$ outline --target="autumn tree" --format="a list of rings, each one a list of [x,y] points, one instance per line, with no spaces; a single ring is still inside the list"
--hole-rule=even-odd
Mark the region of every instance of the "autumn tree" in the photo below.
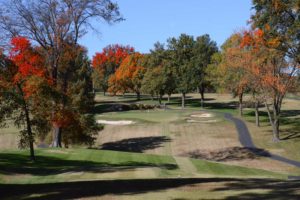
[[[182,108],[186,107],[185,106],[185,102],[186,94],[191,91],[195,88],[195,66],[193,62],[193,58],[194,54],[193,54],[195,43],[193,37],[185,34],[181,34],[178,38],[172,38],[168,39],[168,47],[170,51],[171,55],[170,57],[172,64],[170,64],[174,67],[175,81],[177,93],[178,92],[182,94]]]
[[[256,85],[260,85],[261,92],[264,98],[264,103],[266,107],[268,114],[270,123],[272,127],[273,133],[273,141],[280,141],[279,129],[280,123],[280,118],[282,102],[287,92],[294,88],[295,80],[295,75],[299,70],[296,63],[288,58],[286,56],[285,52],[276,49],[279,42],[275,39],[266,39],[265,34],[261,29],[257,29],[253,31],[246,31],[243,36],[242,47],[246,48],[250,51],[253,58],[255,58],[251,60],[251,67],[247,68],[248,72],[252,74],[252,77],[255,77]]]
[[[59,132],[54,132],[54,136],[55,140],[53,141],[52,146],[57,146],[61,147],[63,142],[66,147],[70,144],[84,144],[93,145],[94,134],[96,134],[98,129],[94,119],[93,121],[93,115],[90,114],[93,108],[94,102],[94,95],[92,92],[92,69],[87,55],[87,51],[84,47],[70,43],[65,43],[64,51],[62,53],[62,57],[59,63],[59,74],[60,78],[58,84],[60,93],[55,90],[57,94],[54,94],[52,98],[56,103],[55,112],[53,112],[51,120],[53,127],[57,127],[55,130]]]
[[[104,48],[103,48],[102,52],[98,53],[97,53],[93,56],[92,65],[94,69],[94,82],[96,86],[101,88],[103,90],[104,94],[104,96],[108,88],[108,80],[111,75],[114,74],[122,62],[128,55],[133,53],[134,52],[134,48],[129,46],[124,46],[116,44],[117,45],[110,45]]]
[[[17,35],[26,36],[40,45],[41,51],[45,57],[47,73],[49,74],[53,82],[53,86],[59,94],[65,92],[59,89],[64,88],[58,84],[66,78],[61,76],[59,72],[62,65],[60,65],[66,43],[70,43],[75,46],[77,45],[79,39],[91,29],[96,30],[94,25],[97,23],[90,23],[94,20],[103,21],[110,23],[114,23],[122,20],[119,11],[118,5],[109,0],[72,0],[68,1],[58,0],[33,0],[29,1],[15,0],[3,2],[1,5],[0,16],[1,34],[10,38]],[[60,126],[55,126],[53,129],[54,140],[58,138],[56,134],[62,131]],[[53,113],[56,109],[59,106],[60,102],[53,102]],[[56,141],[53,141],[54,144],[60,144]]]
[[[142,54],[138,53],[133,53],[135,54],[128,55],[122,62],[120,66],[116,71],[114,76],[112,76],[109,80],[109,86],[110,84],[109,92],[116,93],[125,93],[126,91],[130,91],[136,93],[137,95],[137,99],[139,100],[140,98],[142,82],[145,71],[144,64],[144,57]]]
[[[276,41],[278,45],[271,47],[283,52],[286,56],[293,60],[293,62],[300,64],[300,48],[299,44],[300,38],[300,28],[299,24],[300,12],[300,4],[299,0],[284,0],[286,1],[279,0],[265,1],[257,0],[253,0],[253,8],[255,12],[251,18],[251,21],[254,28],[259,28],[265,33],[263,37],[267,40]]]
[[[194,50],[194,56],[193,56],[195,68],[196,68],[196,79],[195,77],[197,87],[199,92],[201,96],[201,105],[203,108],[204,98],[204,94],[206,87],[210,84],[207,78],[206,68],[211,62],[212,55],[218,51],[217,43],[211,40],[209,35],[205,34],[196,38]]]
[[[239,111],[239,115],[242,116],[243,112],[243,97],[245,93],[249,88],[249,80],[248,75],[246,69],[249,63],[247,61],[243,56],[246,56],[247,52],[241,50],[240,46],[242,39],[241,33],[235,33],[229,37],[221,47],[221,52],[215,53],[212,57],[212,61],[206,71],[209,81],[211,81],[214,86],[218,88],[219,91],[228,91],[232,93],[234,97],[238,97],[239,105],[238,107]]]
[[[52,79],[49,78],[44,66],[45,63],[43,58],[36,49],[32,47],[28,39],[21,37],[16,37],[11,40],[11,47],[9,51],[9,56],[7,57],[2,56],[0,79],[0,96],[1,100],[0,105],[0,118],[3,123],[8,119],[12,119],[15,125],[21,128],[20,135],[20,148],[29,147],[30,149],[30,158],[35,161],[34,148],[35,135],[38,133],[48,133],[50,125],[47,120],[47,115],[43,112],[48,105],[48,109],[50,105],[43,97],[47,97],[49,86],[53,84]]]

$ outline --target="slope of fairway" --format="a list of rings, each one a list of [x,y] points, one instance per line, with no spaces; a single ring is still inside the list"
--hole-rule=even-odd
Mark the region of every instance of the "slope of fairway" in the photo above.
[[[135,111],[137,110],[131,111],[122,112],[114,113],[116,112],[106,113],[97,116],[97,119],[106,119],[119,120],[123,120],[123,119],[136,121],[145,122],[157,122],[162,123],[162,122],[166,123],[171,122],[186,121],[186,117],[187,118],[192,114],[196,112],[199,112],[199,110],[193,109],[189,109],[183,110],[176,109],[172,110],[145,110],[139,111],[141,110]]]
[[[286,176],[280,174],[267,171],[227,165],[199,160],[188,160],[188,164],[194,165],[197,170],[196,174],[190,174],[187,170],[185,164],[179,163],[171,156],[163,156],[121,152],[85,149],[57,150],[49,149],[37,150],[37,162],[31,163],[28,159],[26,151],[4,151],[0,153],[0,183],[32,183],[65,182],[83,180],[123,179],[160,178],[185,177],[238,177],[281,178],[286,178]]]

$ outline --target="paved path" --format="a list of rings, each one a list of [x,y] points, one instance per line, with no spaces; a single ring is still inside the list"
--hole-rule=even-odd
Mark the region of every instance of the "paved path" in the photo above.
[[[300,168],[300,162],[298,161],[293,160],[274,154],[270,153],[266,153],[266,151],[257,151],[258,148],[254,145],[247,127],[245,123],[240,119],[234,117],[230,114],[229,113],[225,113],[224,115],[225,119],[232,121],[235,125],[238,133],[239,135],[239,140],[241,144],[245,147],[250,149],[251,151],[259,156],[263,156],[278,161]]]

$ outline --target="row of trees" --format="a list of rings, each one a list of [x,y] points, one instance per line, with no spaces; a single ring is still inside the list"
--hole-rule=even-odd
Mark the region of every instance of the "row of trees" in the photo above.
[[[264,105],[268,114],[269,120],[273,130],[273,140],[277,142],[280,138],[279,130],[282,102],[287,92],[295,92],[297,86],[300,58],[300,30],[299,26],[300,10],[299,1],[295,0],[279,1],[281,0],[267,1],[253,0],[253,7],[255,11],[251,19],[251,29],[233,33],[222,46],[219,52],[215,43],[206,34],[195,39],[191,36],[183,34],[176,38],[167,39],[167,45],[156,43],[150,54],[142,55],[134,52],[133,48],[128,47],[122,62],[115,63],[115,68],[106,76],[104,91],[108,90],[114,94],[119,93],[124,93],[128,91],[137,93],[138,99],[141,92],[157,96],[160,103],[163,94],[182,93],[182,107],[184,107],[186,93],[197,90],[201,93],[201,104],[203,105],[205,87],[211,84],[218,90],[229,91],[239,100],[239,115],[243,115],[243,100],[244,94],[251,94],[256,117],[256,123],[259,127],[259,108]],[[112,60],[108,54],[106,59],[100,58],[97,53],[94,59],[94,68],[103,74],[107,74],[105,66],[106,60]]]
[[[3,49],[1,53],[0,86],[0,122],[4,125],[9,119],[21,129],[20,146],[29,146],[31,159],[35,160],[33,145],[36,135],[43,135],[52,130],[52,147],[62,147],[62,139],[66,147],[69,143],[84,143],[91,144],[93,140],[93,135],[98,129],[93,116],[88,114],[93,104],[93,93],[91,92],[92,72],[86,49],[79,45],[78,41],[89,29],[95,27],[90,23],[92,19],[96,19],[112,23],[122,20],[119,11],[118,5],[108,0],[33,0],[29,1],[17,0],[1,1],[0,12],[0,36]]]
[[[210,39],[209,35],[200,36],[195,39],[191,36],[182,33],[178,38],[172,38],[168,39],[166,48],[162,43],[156,43],[150,54],[142,54],[135,52],[132,47],[116,45],[105,47],[101,53],[97,53],[93,58],[93,66],[95,70],[95,81],[96,86],[101,87],[104,92],[108,91],[113,94],[129,92],[135,92],[139,100],[141,92],[157,96],[160,103],[162,96],[166,94],[170,97],[172,93],[182,93],[182,107],[185,107],[185,96],[188,92],[195,91],[197,88],[201,94],[201,100],[204,101],[204,93],[207,82],[205,78],[206,74],[206,67],[210,64],[212,55],[218,51],[216,43]]]

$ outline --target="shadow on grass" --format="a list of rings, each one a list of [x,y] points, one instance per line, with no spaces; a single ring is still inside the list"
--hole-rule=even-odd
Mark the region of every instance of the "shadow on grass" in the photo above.
[[[217,191],[245,191],[245,193],[234,195],[228,196],[227,198],[223,198],[228,200],[237,199],[269,199],[276,200],[283,199],[296,200],[300,199],[300,191],[299,193],[300,185],[300,181],[287,181],[285,182],[269,181],[244,180],[246,181],[236,182],[230,182],[226,183],[224,187],[216,189],[214,190]],[[262,194],[261,194],[256,190],[267,190]]]
[[[192,107],[196,107],[200,108],[201,106],[201,99],[199,98],[194,98],[191,96],[187,96],[185,100],[185,106]],[[167,103],[168,105],[179,106],[180,108],[182,101],[181,97],[171,97],[171,99],[169,103]],[[205,98],[205,100],[204,105],[209,104],[208,101],[212,101],[216,99],[212,98]],[[165,97],[164,100],[166,100]]]
[[[286,128],[282,128],[281,133],[281,140],[287,140],[300,138],[300,125],[299,120],[300,122],[300,117],[292,118],[285,118],[283,117],[280,122],[282,124],[280,125],[285,125]]]
[[[86,160],[69,160],[55,157],[47,156],[36,156],[36,160],[33,164],[30,160],[29,162],[27,155],[7,153],[0,153],[0,174],[4,174],[8,175],[15,174],[27,174],[44,176],[49,175],[55,175],[63,173],[74,172],[83,172],[105,173],[118,171],[128,169],[132,169],[145,167],[157,167],[163,169],[173,170],[178,168],[177,165],[173,164],[166,163],[158,164],[147,162],[133,162],[135,161],[122,162],[117,164],[106,162],[97,162]]]
[[[280,134],[281,140],[288,140],[293,139],[300,138],[300,122],[299,124],[300,116],[300,110],[284,110],[281,112],[280,123]],[[266,111],[259,111],[261,126],[270,126],[268,115]],[[250,122],[255,123],[255,112],[253,111],[247,111],[245,112],[244,113],[245,119]],[[271,129],[270,132],[272,132]]]
[[[231,101],[229,102],[224,103],[214,102],[207,102],[204,104],[204,108],[208,109],[221,110],[233,110],[237,109],[238,105],[239,104],[235,101]]]
[[[172,140],[168,137],[164,136],[157,136],[155,137],[143,137],[126,139],[114,142],[110,142],[102,144],[100,148],[100,149],[105,150],[125,151],[126,152],[137,152],[141,153],[147,150],[153,149],[161,147],[163,143],[169,142]]]
[[[209,151],[211,152],[198,150],[190,152],[184,155],[192,158],[209,160],[221,162],[224,161],[235,161],[247,159],[255,159],[259,157],[270,157],[270,153],[263,149],[254,148],[246,147],[229,147],[231,148],[227,148],[216,151]]]
[[[164,192],[169,189],[175,189],[183,186],[188,187],[188,191],[193,192],[204,190],[208,193],[208,189],[204,184],[209,183],[216,186],[210,186],[209,192],[225,192],[226,195],[238,192],[240,193],[227,199],[290,199],[299,199],[299,194],[296,194],[299,189],[300,181],[283,181],[267,179],[248,179],[226,178],[181,178],[179,179],[145,179],[113,180],[82,181],[74,182],[51,183],[41,184],[29,184],[25,185],[19,184],[0,184],[0,198],[36,199],[64,199],[91,198],[95,197],[100,198],[105,195],[128,195],[135,196],[133,195],[155,192]],[[250,189],[257,190],[264,189],[267,194],[260,194],[255,191],[251,192]],[[220,193],[216,193],[216,195],[220,195]]]

